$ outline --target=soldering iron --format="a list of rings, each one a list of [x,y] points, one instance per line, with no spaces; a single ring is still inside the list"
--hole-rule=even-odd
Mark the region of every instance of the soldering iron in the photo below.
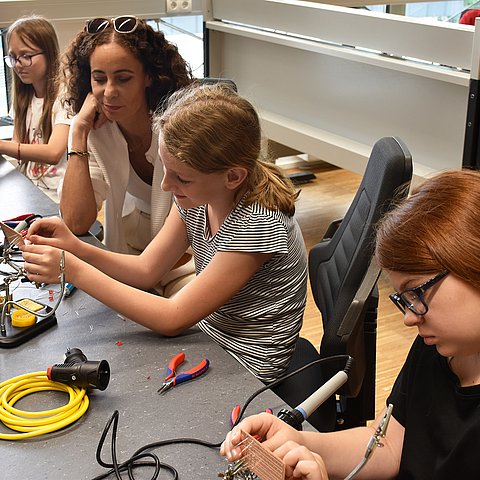
[[[338,372],[298,406],[292,410],[284,409],[280,410],[277,416],[282,420],[297,430],[302,430],[302,423],[321,405],[338,390],[341,386],[347,382],[348,378],[348,374],[352,367],[353,363],[353,358],[349,356],[344,369]]]

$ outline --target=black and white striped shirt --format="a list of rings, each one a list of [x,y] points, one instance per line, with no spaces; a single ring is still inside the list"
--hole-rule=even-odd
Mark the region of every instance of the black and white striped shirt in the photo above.
[[[181,216],[186,225],[188,237],[193,250],[197,275],[206,267],[217,252],[237,251],[256,253],[273,253],[272,258],[253,275],[247,284],[219,309],[199,322],[199,327],[224,348],[257,377],[266,382],[272,381],[283,373],[289,364],[301,326],[306,301],[307,279],[307,259],[305,246],[300,229],[295,219],[281,212],[269,210],[257,203],[247,206],[241,201],[228,216],[215,235],[211,236],[208,225],[206,206],[187,209],[178,208]]]

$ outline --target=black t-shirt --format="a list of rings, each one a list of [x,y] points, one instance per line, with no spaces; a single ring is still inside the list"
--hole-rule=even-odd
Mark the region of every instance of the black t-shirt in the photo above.
[[[469,387],[460,387],[458,379],[450,369],[446,358],[439,355],[434,346],[426,346],[421,337],[417,337],[387,401],[393,404],[393,417],[406,428],[399,474],[397,478],[403,480],[445,480],[475,478],[480,478],[480,385]]]

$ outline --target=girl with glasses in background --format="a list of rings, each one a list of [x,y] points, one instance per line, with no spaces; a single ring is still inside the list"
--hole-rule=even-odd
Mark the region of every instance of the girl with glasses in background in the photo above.
[[[162,227],[172,204],[172,194],[162,191],[160,186],[163,176],[163,167],[158,152],[158,137],[152,133],[152,115],[174,91],[191,83],[192,79],[190,68],[180,55],[176,46],[166,40],[163,33],[154,31],[146,22],[133,16],[124,16],[113,19],[98,18],[87,21],[84,30],[78,33],[67,49],[63,61],[63,70],[67,86],[67,102],[74,114],[69,142],[69,159],[61,194],[61,211],[64,221],[75,234],[84,234],[95,221],[103,203],[105,203],[104,217],[105,245],[110,251],[140,254]],[[157,286],[159,292],[168,296],[195,272],[190,255],[186,254],[164,286]]]
[[[418,334],[386,403],[394,406],[385,438],[380,440],[384,447],[376,449],[364,467],[354,475],[355,479],[424,479],[447,480],[454,478],[477,478],[480,471],[480,458],[478,451],[480,428],[480,171],[457,171],[443,173],[426,181],[411,195],[385,216],[378,226],[375,256],[396,291],[391,297],[402,313],[405,325],[418,328]],[[287,463],[287,477],[316,480],[353,478],[350,474],[364,457],[367,445],[383,417],[383,411],[371,426],[330,433],[297,432],[273,415],[262,414],[247,418],[228,435],[220,451],[232,461],[241,457],[240,430],[265,438],[264,445]]]
[[[14,73],[12,77],[12,105],[11,114],[14,119],[14,129],[12,141],[0,140],[0,154],[4,154],[15,159],[20,170],[55,201],[58,202],[57,189],[66,167],[66,152],[70,120],[59,99],[59,86],[56,80],[59,67],[59,48],[57,36],[53,27],[45,18],[38,16],[22,17],[12,24],[7,32],[8,55],[4,59],[6,64]]]

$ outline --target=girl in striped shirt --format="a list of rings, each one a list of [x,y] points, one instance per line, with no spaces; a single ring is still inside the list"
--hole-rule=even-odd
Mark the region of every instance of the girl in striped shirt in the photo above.
[[[159,132],[159,151],[164,167],[163,189],[172,192],[175,204],[164,226],[140,256],[125,255],[99,249],[78,240],[59,219],[42,219],[32,225],[27,238],[34,244],[24,247],[25,266],[31,280],[49,283],[58,282],[60,249],[66,250],[65,274],[67,280],[130,319],[166,336],[177,335],[196,324],[262,381],[271,381],[284,373],[290,361],[301,326],[306,298],[307,266],[306,252],[302,236],[294,215],[297,193],[289,180],[272,164],[261,160],[262,139],[258,115],[250,103],[225,85],[189,87],[172,95],[165,111],[154,120]],[[163,278],[190,246],[194,253],[196,277],[174,296],[167,299],[145,292]]]

